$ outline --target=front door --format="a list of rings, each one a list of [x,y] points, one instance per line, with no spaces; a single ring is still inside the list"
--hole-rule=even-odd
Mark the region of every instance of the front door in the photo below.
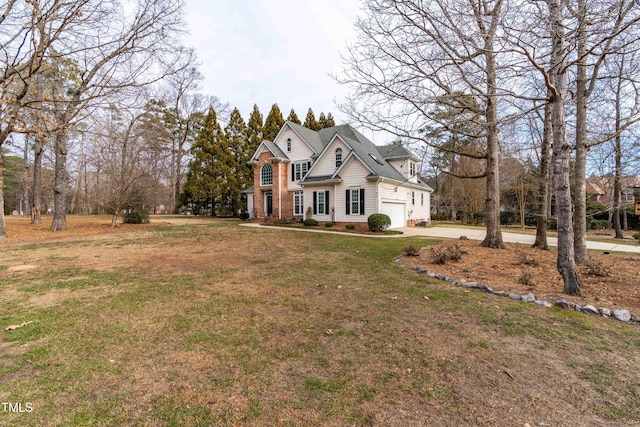
[[[264,203],[265,205],[265,212],[266,216],[271,216],[273,213],[273,205],[272,201],[273,197],[271,191],[265,193]]]

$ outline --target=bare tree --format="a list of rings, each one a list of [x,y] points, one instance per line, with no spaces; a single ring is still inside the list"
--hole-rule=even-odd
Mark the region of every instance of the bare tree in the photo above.
[[[12,133],[29,131],[22,117],[24,108],[30,105],[28,94],[33,84],[33,79],[39,72],[49,49],[67,30],[90,0],[68,1],[70,0],[32,1],[25,2],[13,0],[5,0],[0,5],[0,53],[0,100],[0,148]],[[6,237],[6,229],[4,219],[4,210],[0,210],[0,237]],[[3,191],[0,185],[0,203],[3,204]],[[2,173],[0,168],[0,179]]]
[[[53,65],[55,86],[52,103],[56,124],[54,151],[56,156],[56,180],[54,202],[54,216],[51,227],[51,231],[66,230],[66,210],[68,135],[70,126],[80,113],[92,108],[103,99],[117,93],[151,84],[185,66],[183,51],[175,37],[182,29],[181,15],[182,5],[181,0],[139,0],[133,4],[134,12],[128,12],[117,2],[92,0],[80,12],[73,33],[68,33],[48,52]],[[63,80],[61,63],[72,60],[81,71],[71,79]]]
[[[430,1],[369,0],[365,2],[366,17],[357,21],[359,35],[357,41],[351,46],[345,59],[345,68],[337,80],[353,87],[353,94],[340,108],[352,118],[375,130],[387,131],[405,139],[421,143],[431,143],[421,130],[435,122],[430,112],[432,104],[446,100],[452,105],[461,106],[469,96],[479,101],[477,114],[480,133],[472,136],[484,140],[484,152],[476,155],[486,159],[486,168],[483,174],[486,178],[485,203],[487,233],[482,245],[497,248],[503,247],[499,218],[500,195],[499,188],[498,93],[497,51],[495,40],[502,12],[503,0],[438,0]],[[435,123],[439,125],[455,127],[450,123]]]

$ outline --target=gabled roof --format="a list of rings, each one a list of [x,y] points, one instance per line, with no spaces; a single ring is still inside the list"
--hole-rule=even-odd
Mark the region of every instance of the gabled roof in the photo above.
[[[296,130],[301,137],[305,138],[310,145],[322,147],[316,153],[321,153],[338,137],[353,150],[351,154],[367,167],[371,172],[368,178],[386,178],[401,182],[407,182],[406,178],[394,167],[388,162],[386,158],[416,158],[412,153],[400,144],[395,143],[390,146],[382,147],[377,146],[354,128],[348,124],[322,129],[317,132],[291,122],[287,122]],[[336,178],[332,177],[325,176],[321,177],[314,176],[310,173],[302,180],[301,184],[318,182]],[[431,191],[429,186],[421,182],[411,184],[420,186]]]
[[[273,154],[274,158],[285,160],[289,160],[288,156],[273,142],[267,140],[263,140],[258,147],[252,158],[250,162],[254,162],[258,157],[262,147],[266,148],[270,152]]]

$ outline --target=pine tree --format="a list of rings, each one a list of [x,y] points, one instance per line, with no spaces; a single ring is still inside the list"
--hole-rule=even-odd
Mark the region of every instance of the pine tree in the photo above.
[[[330,112],[327,114],[326,121],[326,126],[324,127],[332,127],[336,126],[335,120],[334,119],[331,113]]]
[[[293,108],[292,108],[288,117],[287,120],[288,121],[301,125],[302,123],[295,112]]]
[[[325,128],[328,127],[327,124],[327,120],[325,115],[324,112],[321,112],[318,119],[318,123],[321,128]]]
[[[304,127],[317,131],[321,129],[322,128],[319,123],[316,119],[312,109],[310,107],[309,109],[303,125]]]
[[[225,136],[230,150],[234,155],[233,160],[233,179],[230,186],[231,209],[235,215],[239,210],[246,209],[241,199],[242,191],[251,185],[253,181],[253,172],[252,167],[247,164],[253,154],[250,148],[247,126],[239,111],[236,107],[230,115],[229,122],[225,129]]]
[[[269,141],[273,141],[279,132],[281,128],[284,123],[284,119],[280,109],[275,102],[265,120],[264,129],[264,134],[263,138]]]
[[[249,120],[247,124],[247,134],[249,142],[249,146],[251,154],[252,155],[258,147],[264,138],[264,133],[263,116],[260,112],[257,106],[255,103],[253,109],[249,117]]]
[[[210,108],[191,148],[193,159],[190,164],[184,191],[197,213],[210,206],[212,217],[216,212],[216,206],[219,205],[221,213],[225,214],[225,208],[230,209],[230,189],[234,180],[232,154],[224,134],[219,123],[214,109]]]

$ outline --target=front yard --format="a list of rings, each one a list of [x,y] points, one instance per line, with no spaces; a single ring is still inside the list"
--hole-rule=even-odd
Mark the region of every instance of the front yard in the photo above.
[[[0,240],[0,399],[32,410],[0,412],[0,425],[294,425],[457,425],[638,425],[640,413],[637,403],[640,393],[640,330],[637,326],[555,309],[547,309],[444,284],[399,267],[394,260],[408,245],[423,246],[436,242],[417,238],[372,239],[362,237],[240,227],[236,221],[204,221],[123,228],[115,232],[74,234],[73,228],[63,240]]]

